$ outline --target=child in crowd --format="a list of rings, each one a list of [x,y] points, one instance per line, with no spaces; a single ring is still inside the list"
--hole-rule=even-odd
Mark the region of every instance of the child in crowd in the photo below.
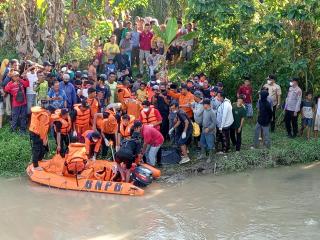
[[[141,83],[140,86],[140,87],[137,91],[136,93],[137,97],[138,100],[142,102],[146,100],[148,100],[148,93],[146,88],[146,84],[145,83]]]
[[[301,106],[302,125],[301,131],[300,133],[302,137],[305,127],[307,130],[307,140],[310,140],[310,137],[311,129],[313,125],[314,107],[315,105],[313,101],[312,100],[313,96],[312,93],[308,92],[307,91],[305,100],[302,101]]]
[[[314,131],[314,135],[317,141],[318,137],[318,132],[320,129],[320,94],[316,99],[315,112],[315,116]]]
[[[116,67],[114,63],[113,64],[113,59],[111,58],[109,58],[107,63],[105,67],[105,72],[106,76],[110,76],[108,75],[112,72],[116,72]]]

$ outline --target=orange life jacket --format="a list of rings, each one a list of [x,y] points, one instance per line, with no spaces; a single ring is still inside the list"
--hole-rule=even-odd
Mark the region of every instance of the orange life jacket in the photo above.
[[[116,119],[115,116],[114,112],[109,110],[107,110],[105,111],[109,113],[109,117],[104,119],[102,118],[97,118],[97,128],[101,130],[103,133],[108,134],[114,134],[117,132],[118,128],[118,124]]]
[[[123,104],[124,102],[124,100],[131,98],[131,94],[132,96],[130,89],[122,85],[118,85],[117,88],[118,89],[117,92],[117,97],[119,102]]]
[[[70,143],[68,149],[68,153],[66,156],[65,161],[65,165],[69,174],[74,174],[81,173],[85,168],[86,163],[88,159],[86,152],[86,149],[85,144],[79,143]]]
[[[63,119],[61,116],[58,120],[55,120],[61,122],[62,126],[61,127],[61,131],[60,131],[62,135],[68,135],[70,133],[72,124],[70,116],[69,115],[67,119]],[[56,129],[55,130],[56,132]]]
[[[89,108],[84,111],[80,110],[79,106],[81,106],[78,104],[74,106],[75,111],[76,109],[77,114],[75,122],[76,127],[81,128],[89,128],[90,124],[90,108]]]
[[[30,124],[29,131],[35,134],[40,136],[40,137],[43,141],[47,139],[47,133],[48,133],[51,121],[50,115],[46,110],[41,107],[37,106],[31,108],[31,120]]]
[[[120,127],[120,135],[124,138],[129,138],[131,135],[131,129],[133,126],[135,118],[134,116],[130,116],[130,120],[128,126],[125,127],[122,122],[121,120]]]
[[[137,100],[132,98],[133,99],[127,99],[125,102],[126,107],[127,111],[127,114],[130,115],[134,116],[136,118],[134,119],[139,119],[140,114],[142,107],[140,101]]]
[[[143,124],[156,124],[158,122],[157,119],[157,118],[155,114],[155,108],[153,107],[151,107],[148,116],[147,113],[142,110],[140,114],[141,114],[142,125]]]
[[[99,103],[97,99],[95,98],[90,98],[92,99],[87,98],[87,100],[86,100],[90,107],[90,111],[91,117],[92,119],[95,115],[95,114],[99,112]]]

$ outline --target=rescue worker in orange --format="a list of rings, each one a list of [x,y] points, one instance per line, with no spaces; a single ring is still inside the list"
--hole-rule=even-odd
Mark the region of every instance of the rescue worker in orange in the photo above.
[[[94,88],[89,88],[88,91],[88,97],[86,101],[90,107],[90,124],[94,125],[93,124],[93,121],[95,114],[99,112],[100,106],[99,107],[99,102],[96,98],[96,89]]]
[[[116,150],[117,152],[120,147],[120,143],[125,140],[128,139],[130,139],[131,134],[131,130],[133,126],[135,118],[132,116],[130,116],[126,114],[121,117],[121,119],[119,129],[119,136],[117,139]]]
[[[82,135],[85,131],[90,130],[90,107],[86,100],[84,100],[80,103],[82,104],[77,104],[74,106],[74,110],[72,114],[73,126],[73,135],[74,137],[78,137],[79,141],[82,137]]]
[[[30,133],[30,138],[32,146],[32,154],[33,170],[43,171],[43,168],[39,166],[38,162],[42,160],[45,154],[49,151],[48,144],[48,132],[50,127],[51,121],[51,114],[55,112],[55,108],[51,106],[45,107],[36,106],[31,108],[31,120],[29,129]]]
[[[193,112],[191,107],[194,102],[194,95],[191,93],[190,93],[188,88],[186,84],[182,84],[181,87],[181,93],[179,93],[174,90],[170,89],[168,92],[168,96],[178,100],[179,106],[187,115],[191,120],[193,117]]]
[[[152,104],[148,101],[144,101],[142,104],[143,109],[140,114],[139,120],[141,121],[143,125],[149,125],[160,131],[160,127],[162,122],[162,117],[159,111],[153,106],[150,105]]]
[[[63,175],[77,175],[82,173],[85,169],[88,158],[86,150],[86,145],[82,143],[73,142],[72,141],[68,147],[68,149],[65,158],[65,160],[62,172]]]
[[[56,110],[55,114],[57,115],[57,119],[55,119],[53,123],[54,131],[54,136],[56,140],[57,146],[57,153],[61,155],[61,157],[64,157],[69,145],[70,140],[70,136],[72,125],[71,117],[70,117],[69,113],[69,109],[65,108],[60,110]]]
[[[101,144],[101,136],[99,132],[93,130],[89,130],[82,134],[85,141],[86,153],[89,159],[95,161],[98,154],[100,150]]]
[[[117,97],[118,101],[122,104],[123,110],[127,110],[125,108],[125,100],[130,99],[132,96],[130,88],[130,84],[128,80],[124,80],[122,85],[118,85],[117,88]]]
[[[125,100],[125,105],[126,113],[133,116],[137,119],[139,118],[141,110],[142,110],[142,106],[140,101],[136,99],[132,98]]]
[[[93,127],[94,130],[98,130],[101,134],[102,138],[102,157],[103,157],[107,156],[108,150],[110,146],[110,140],[112,143],[116,143],[117,141],[118,124],[116,119],[115,114],[112,110],[106,110],[105,112],[101,113],[97,113],[94,118]]]

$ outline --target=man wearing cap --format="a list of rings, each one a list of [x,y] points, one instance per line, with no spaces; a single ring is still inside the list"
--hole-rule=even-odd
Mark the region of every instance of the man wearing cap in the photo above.
[[[56,140],[57,146],[57,153],[58,153],[63,157],[64,157],[69,145],[69,136],[71,131],[72,125],[71,117],[70,117],[68,108],[64,108],[60,110],[62,111],[57,111],[56,114],[56,118],[53,122],[54,132],[54,136]]]
[[[73,84],[71,83],[70,82],[70,75],[68,74],[63,74],[63,80],[64,81],[60,82],[60,89],[64,91],[66,95],[67,99],[67,108],[71,109],[72,108],[75,103],[76,105],[77,99],[76,92]]]
[[[142,104],[143,109],[140,114],[139,120],[141,121],[143,125],[148,125],[152,127],[153,127],[159,131],[160,131],[160,126],[162,121],[162,117],[159,111],[152,106],[151,106],[150,102],[146,100],[147,101],[143,101]]]
[[[12,81],[9,82],[5,87],[5,92],[10,94],[11,96],[12,113],[11,118],[12,118],[11,125],[11,129],[12,131],[16,131],[19,121],[20,123],[20,129],[21,133],[26,133],[27,121],[27,102],[25,90],[29,86],[29,82],[28,80],[20,79],[19,72],[15,71],[13,69],[8,73],[8,77],[10,77]]]
[[[173,98],[178,100],[179,105],[182,110],[187,114],[190,119],[192,119],[193,115],[193,112],[191,107],[194,101],[194,96],[191,92],[190,94],[188,87],[184,83],[181,87],[181,93],[178,93],[172,90],[170,90],[168,91],[168,95]]]
[[[290,83],[290,87],[288,93],[285,104],[285,124],[288,135],[289,138],[293,138],[297,136],[298,130],[298,122],[297,124],[298,117],[298,113],[300,110],[301,103],[302,97],[302,91],[299,86],[299,79],[297,78],[293,78]]]
[[[281,104],[281,96],[282,92],[281,91],[281,87],[277,84],[276,83],[276,76],[274,75],[269,75],[267,78],[267,82],[264,86],[264,88],[268,89],[269,95],[269,97],[271,97],[273,105],[272,119],[271,122],[271,132],[274,132],[275,128],[276,118],[276,110],[280,108]]]

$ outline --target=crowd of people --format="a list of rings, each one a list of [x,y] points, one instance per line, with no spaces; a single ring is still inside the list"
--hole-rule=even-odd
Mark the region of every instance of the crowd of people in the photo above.
[[[132,164],[138,159],[143,159],[149,164],[155,166],[161,158],[161,147],[165,141],[170,141],[179,148],[181,155],[181,165],[190,161],[188,147],[193,144],[201,150],[197,160],[213,161],[215,153],[227,154],[233,145],[236,151],[241,151],[242,133],[247,118],[252,122],[255,109],[257,109],[257,121],[255,126],[252,149],[260,147],[262,140],[264,147],[271,148],[270,132],[275,131],[277,111],[285,110],[284,119],[288,137],[293,138],[307,130],[307,139],[311,139],[312,127],[317,139],[320,126],[320,96],[314,101],[312,93],[306,93],[304,101],[298,78],[291,79],[287,96],[283,102],[281,87],[277,84],[275,75],[269,75],[264,86],[259,91],[257,106],[253,106],[253,91],[250,78],[246,76],[236,94],[237,101],[233,104],[227,97],[232,95],[222,82],[210,82],[205,74],[195,74],[192,78],[179,82],[169,81],[167,77],[163,77],[158,69],[154,65],[155,60],[161,53],[161,44],[153,34],[151,26],[157,24],[155,20],[136,18],[134,24],[129,20],[125,22],[125,28],[120,21],[109,41],[100,50],[87,69],[80,71],[78,61],[74,60],[64,65],[60,66],[48,61],[39,64],[29,61],[20,62],[15,59],[2,61],[0,72],[1,86],[0,111],[2,128],[2,116],[6,113],[10,122],[11,131],[26,134],[28,125],[32,142],[33,164],[35,170],[42,170],[37,163],[43,158],[48,146],[48,133],[55,137],[58,154],[64,157],[68,152],[68,147],[71,142],[78,142],[83,144],[88,159],[94,160],[98,157],[104,158],[109,153],[115,151],[114,158],[117,163],[123,181],[128,181]],[[184,43],[180,46],[175,45],[172,52],[186,53],[189,57],[191,43]],[[180,23],[178,35],[183,31],[192,31],[193,25],[188,23],[185,29]],[[136,76],[131,76],[134,63],[140,71]],[[299,112],[302,118],[302,126],[299,134],[298,121]],[[163,57],[170,62],[170,56]],[[143,73],[148,66],[148,74]]]

